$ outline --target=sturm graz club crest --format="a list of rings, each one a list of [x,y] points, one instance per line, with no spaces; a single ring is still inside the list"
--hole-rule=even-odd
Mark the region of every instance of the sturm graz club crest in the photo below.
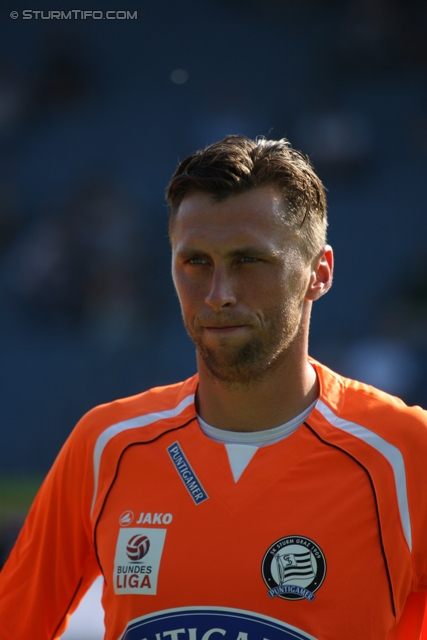
[[[269,588],[267,593],[272,598],[277,596],[287,600],[301,600],[306,599],[311,602],[315,597],[315,593],[323,583],[326,572],[326,561],[323,553],[319,546],[309,538],[301,536],[286,536],[273,543],[264,556],[262,563],[262,577]]]

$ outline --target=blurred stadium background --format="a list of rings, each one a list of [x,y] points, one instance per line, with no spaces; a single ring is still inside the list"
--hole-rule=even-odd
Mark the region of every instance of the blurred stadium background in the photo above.
[[[191,0],[134,3],[93,1],[84,11],[117,11],[116,20],[80,14],[71,19],[56,19],[49,11],[69,11],[76,6],[58,0],[35,3],[29,20],[21,13],[29,4],[7,2],[0,13],[0,399],[3,417],[0,429],[0,563],[5,559],[36,489],[77,419],[93,405],[186,377],[194,372],[194,352],[182,329],[177,301],[171,285],[164,188],[179,159],[229,133],[278,138],[286,136],[309,156],[329,190],[330,240],[337,256],[334,289],[315,306],[310,354],[343,373],[373,383],[414,403],[427,406],[427,251],[426,180],[427,158],[427,4],[421,0]]]

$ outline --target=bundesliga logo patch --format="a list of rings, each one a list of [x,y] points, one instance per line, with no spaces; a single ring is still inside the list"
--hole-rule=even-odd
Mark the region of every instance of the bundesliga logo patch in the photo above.
[[[157,594],[157,586],[160,564],[167,529],[151,528],[125,528],[120,529],[116,547],[113,580],[114,590],[117,595],[132,594],[153,595]]]
[[[319,546],[309,538],[298,536],[288,536],[278,540],[269,547],[262,561],[262,576],[269,589],[266,593],[272,598],[277,596],[287,600],[301,600],[306,599],[311,602],[316,597],[315,593],[323,583],[326,573],[326,561],[323,553]]]

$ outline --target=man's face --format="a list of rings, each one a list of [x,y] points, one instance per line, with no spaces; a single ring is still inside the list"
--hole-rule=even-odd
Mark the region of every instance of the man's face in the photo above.
[[[197,348],[199,367],[205,366],[214,377],[226,383],[249,383],[261,379],[266,373],[279,365],[302,336],[303,326],[303,310],[308,303],[306,293],[310,278],[311,268],[300,252],[295,235],[282,220],[281,214],[286,206],[279,191],[275,187],[266,186],[214,203],[208,193],[192,192],[185,197],[178,210],[171,232],[173,262],[172,269],[175,286],[180,300],[183,318],[188,333]]]

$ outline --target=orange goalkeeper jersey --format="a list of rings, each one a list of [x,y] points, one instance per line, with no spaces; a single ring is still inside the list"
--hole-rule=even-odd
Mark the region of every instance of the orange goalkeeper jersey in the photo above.
[[[194,401],[198,377],[95,408],[81,420],[64,446],[40,490],[18,540],[0,576],[0,640],[52,640],[61,636],[70,614],[96,576],[103,573],[106,640],[420,640],[425,606],[427,586],[427,413],[368,386],[342,378],[315,362],[321,394],[309,417],[292,435],[278,443],[259,448],[236,483],[233,478],[225,446],[206,437],[198,425]]]

